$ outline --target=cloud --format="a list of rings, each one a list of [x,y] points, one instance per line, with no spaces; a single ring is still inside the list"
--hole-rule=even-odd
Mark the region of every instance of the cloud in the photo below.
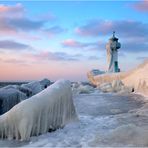
[[[52,22],[54,20],[52,14],[50,17],[49,12],[46,16],[46,18],[42,17],[33,17],[39,19],[34,19],[27,16],[26,13],[27,12],[24,7],[23,5],[18,3],[19,4],[17,4],[13,6],[4,5],[0,5],[0,34],[4,35],[5,37],[9,32],[9,36],[18,36],[22,38],[23,38],[22,34],[26,34],[31,35],[32,32],[36,34],[39,33],[39,34],[43,32],[51,36],[56,35],[64,31],[65,31],[62,27],[54,25],[55,26],[47,27],[47,24]],[[47,18],[48,16],[48,20]],[[28,35],[24,35],[26,36]]]
[[[144,12],[148,13],[148,1],[146,0],[142,1],[136,2],[130,6],[132,7],[132,8],[140,12]]]
[[[82,49],[82,48],[86,50],[99,50],[97,49],[102,48],[102,44],[103,46],[102,42],[86,42],[88,43],[84,42],[86,43],[78,41],[77,41],[73,39],[68,39],[64,40],[61,44],[63,47],[70,48],[75,48]]]
[[[87,42],[89,43],[84,42],[86,43],[80,42],[72,39],[68,39],[64,41],[63,40],[62,45],[63,47],[77,49],[85,49],[83,50],[94,52],[98,51],[102,51],[106,50],[106,47],[105,46],[108,41],[104,42],[105,41],[101,42],[93,42],[91,43]],[[121,49],[119,49],[120,52],[120,50],[123,52],[118,54],[120,54],[120,56],[125,56],[125,53],[128,52],[134,53],[135,52],[148,52],[148,43],[146,42],[141,41],[137,42],[134,41],[136,40],[129,40],[131,41],[126,40],[122,40],[121,43]],[[120,40],[119,41],[120,43]]]
[[[62,43],[63,47],[68,47],[77,48],[81,48],[86,47],[89,45],[86,43],[82,43],[78,41],[71,39],[66,39],[68,40],[64,40]]]
[[[41,52],[34,54],[28,54],[27,57],[36,61],[77,61],[80,59],[78,58],[82,56],[78,54],[73,55],[69,54],[68,54],[64,52],[51,52],[47,51],[49,52],[45,51],[47,52]]]
[[[136,21],[126,20],[115,21],[105,20],[90,20],[85,24],[81,26],[76,28],[75,30],[76,34],[83,36],[88,36],[95,37],[105,35],[109,35],[115,30],[120,36],[121,37],[129,37],[127,38],[134,37],[148,37],[148,23],[144,23]]]
[[[109,34],[111,36],[112,31],[115,30],[118,34],[119,38],[119,42],[121,42],[121,50],[123,50],[125,52],[148,52],[148,23],[144,23],[136,21],[131,21],[125,20],[115,21],[97,20],[93,20],[89,21],[85,24],[81,26],[76,28],[76,30],[75,30],[77,34],[84,37],[88,36],[93,37],[97,37],[101,36],[108,37]],[[105,49],[105,41],[104,43],[103,42],[96,48],[93,49]]]
[[[7,20],[7,25],[18,31],[32,31],[41,29],[44,25],[45,23],[45,21],[39,20],[40,21],[31,20],[27,18],[21,18],[17,19],[11,19]]]
[[[42,20],[33,20],[26,17],[25,9],[22,4],[19,4],[19,3],[13,6],[1,5],[0,6],[0,32],[13,32],[15,33],[19,31],[27,31],[39,29],[42,27],[43,27],[46,22]]]
[[[136,41],[138,42],[125,42],[124,44],[124,41],[121,45],[121,50],[123,50],[125,52],[134,52],[132,53],[137,52],[148,52],[148,44],[144,42],[140,42]]]
[[[21,43],[10,40],[1,40],[0,43],[0,49],[5,50],[18,50],[16,51],[21,50],[25,50],[32,49],[31,46],[30,46],[26,44]]]
[[[24,6],[23,8],[22,4],[18,3],[16,5],[12,6],[2,5],[1,3],[0,8],[0,17],[15,18],[13,17],[17,18],[22,17],[24,15],[25,11]]]

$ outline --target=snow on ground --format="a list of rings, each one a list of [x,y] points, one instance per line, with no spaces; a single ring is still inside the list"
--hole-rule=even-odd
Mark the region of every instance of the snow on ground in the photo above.
[[[17,146],[30,147],[40,147],[38,146],[47,147],[76,147],[99,146],[148,146],[148,117],[143,114],[138,114],[141,108],[143,109],[146,102],[142,96],[136,94],[120,95],[108,93],[104,94],[105,93],[95,92],[90,94],[78,94],[74,96],[74,101],[78,115],[79,115],[79,121],[65,126],[63,129],[56,130],[55,132],[48,133],[37,137],[33,137],[28,141],[24,142],[14,141],[0,140],[0,146],[4,146],[8,147],[12,146],[17,147]]]

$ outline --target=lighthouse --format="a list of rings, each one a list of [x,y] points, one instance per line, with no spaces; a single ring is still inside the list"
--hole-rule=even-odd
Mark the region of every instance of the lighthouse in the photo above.
[[[113,73],[120,72],[120,68],[118,66],[118,50],[121,46],[122,45],[118,42],[118,38],[115,37],[115,31],[113,31],[113,36],[111,37],[106,45],[107,52],[107,56],[108,70],[106,70],[110,73]]]

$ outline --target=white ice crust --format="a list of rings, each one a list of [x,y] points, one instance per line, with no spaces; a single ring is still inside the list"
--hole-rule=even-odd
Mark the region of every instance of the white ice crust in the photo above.
[[[0,117],[0,137],[2,138],[15,139],[28,140],[31,136],[38,135],[48,132],[50,130],[54,130],[60,128],[61,128],[68,123],[76,120],[77,118],[76,112],[75,109],[73,102],[72,97],[71,85],[69,81],[63,80],[59,80],[50,86],[46,89],[26,100],[25,100],[20,103],[16,105],[10,110],[1,116]]]

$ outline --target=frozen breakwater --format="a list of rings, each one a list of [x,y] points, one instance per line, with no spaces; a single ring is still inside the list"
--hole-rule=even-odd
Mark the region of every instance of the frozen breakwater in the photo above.
[[[146,107],[147,102],[143,96],[135,94],[120,95],[109,93],[102,93],[98,91],[94,92],[89,94],[76,94],[73,99],[79,118],[78,122],[66,125],[63,129],[59,129],[54,132],[44,134],[37,137],[31,137],[30,141],[27,142],[0,140],[0,146],[12,146],[35,147],[39,146],[44,147],[70,147],[103,146],[148,146],[147,139],[148,135],[147,130],[148,132],[148,118],[146,112]]]
[[[131,88],[135,91],[134,92],[140,93],[144,95],[148,96],[148,60],[145,61],[145,62],[140,65],[136,68],[132,70],[125,72],[113,73],[109,73],[94,75],[91,71],[87,73],[89,81],[94,85],[99,87],[101,85],[104,83],[112,83],[114,81],[119,81],[119,80],[123,82],[123,83],[126,87]]]

